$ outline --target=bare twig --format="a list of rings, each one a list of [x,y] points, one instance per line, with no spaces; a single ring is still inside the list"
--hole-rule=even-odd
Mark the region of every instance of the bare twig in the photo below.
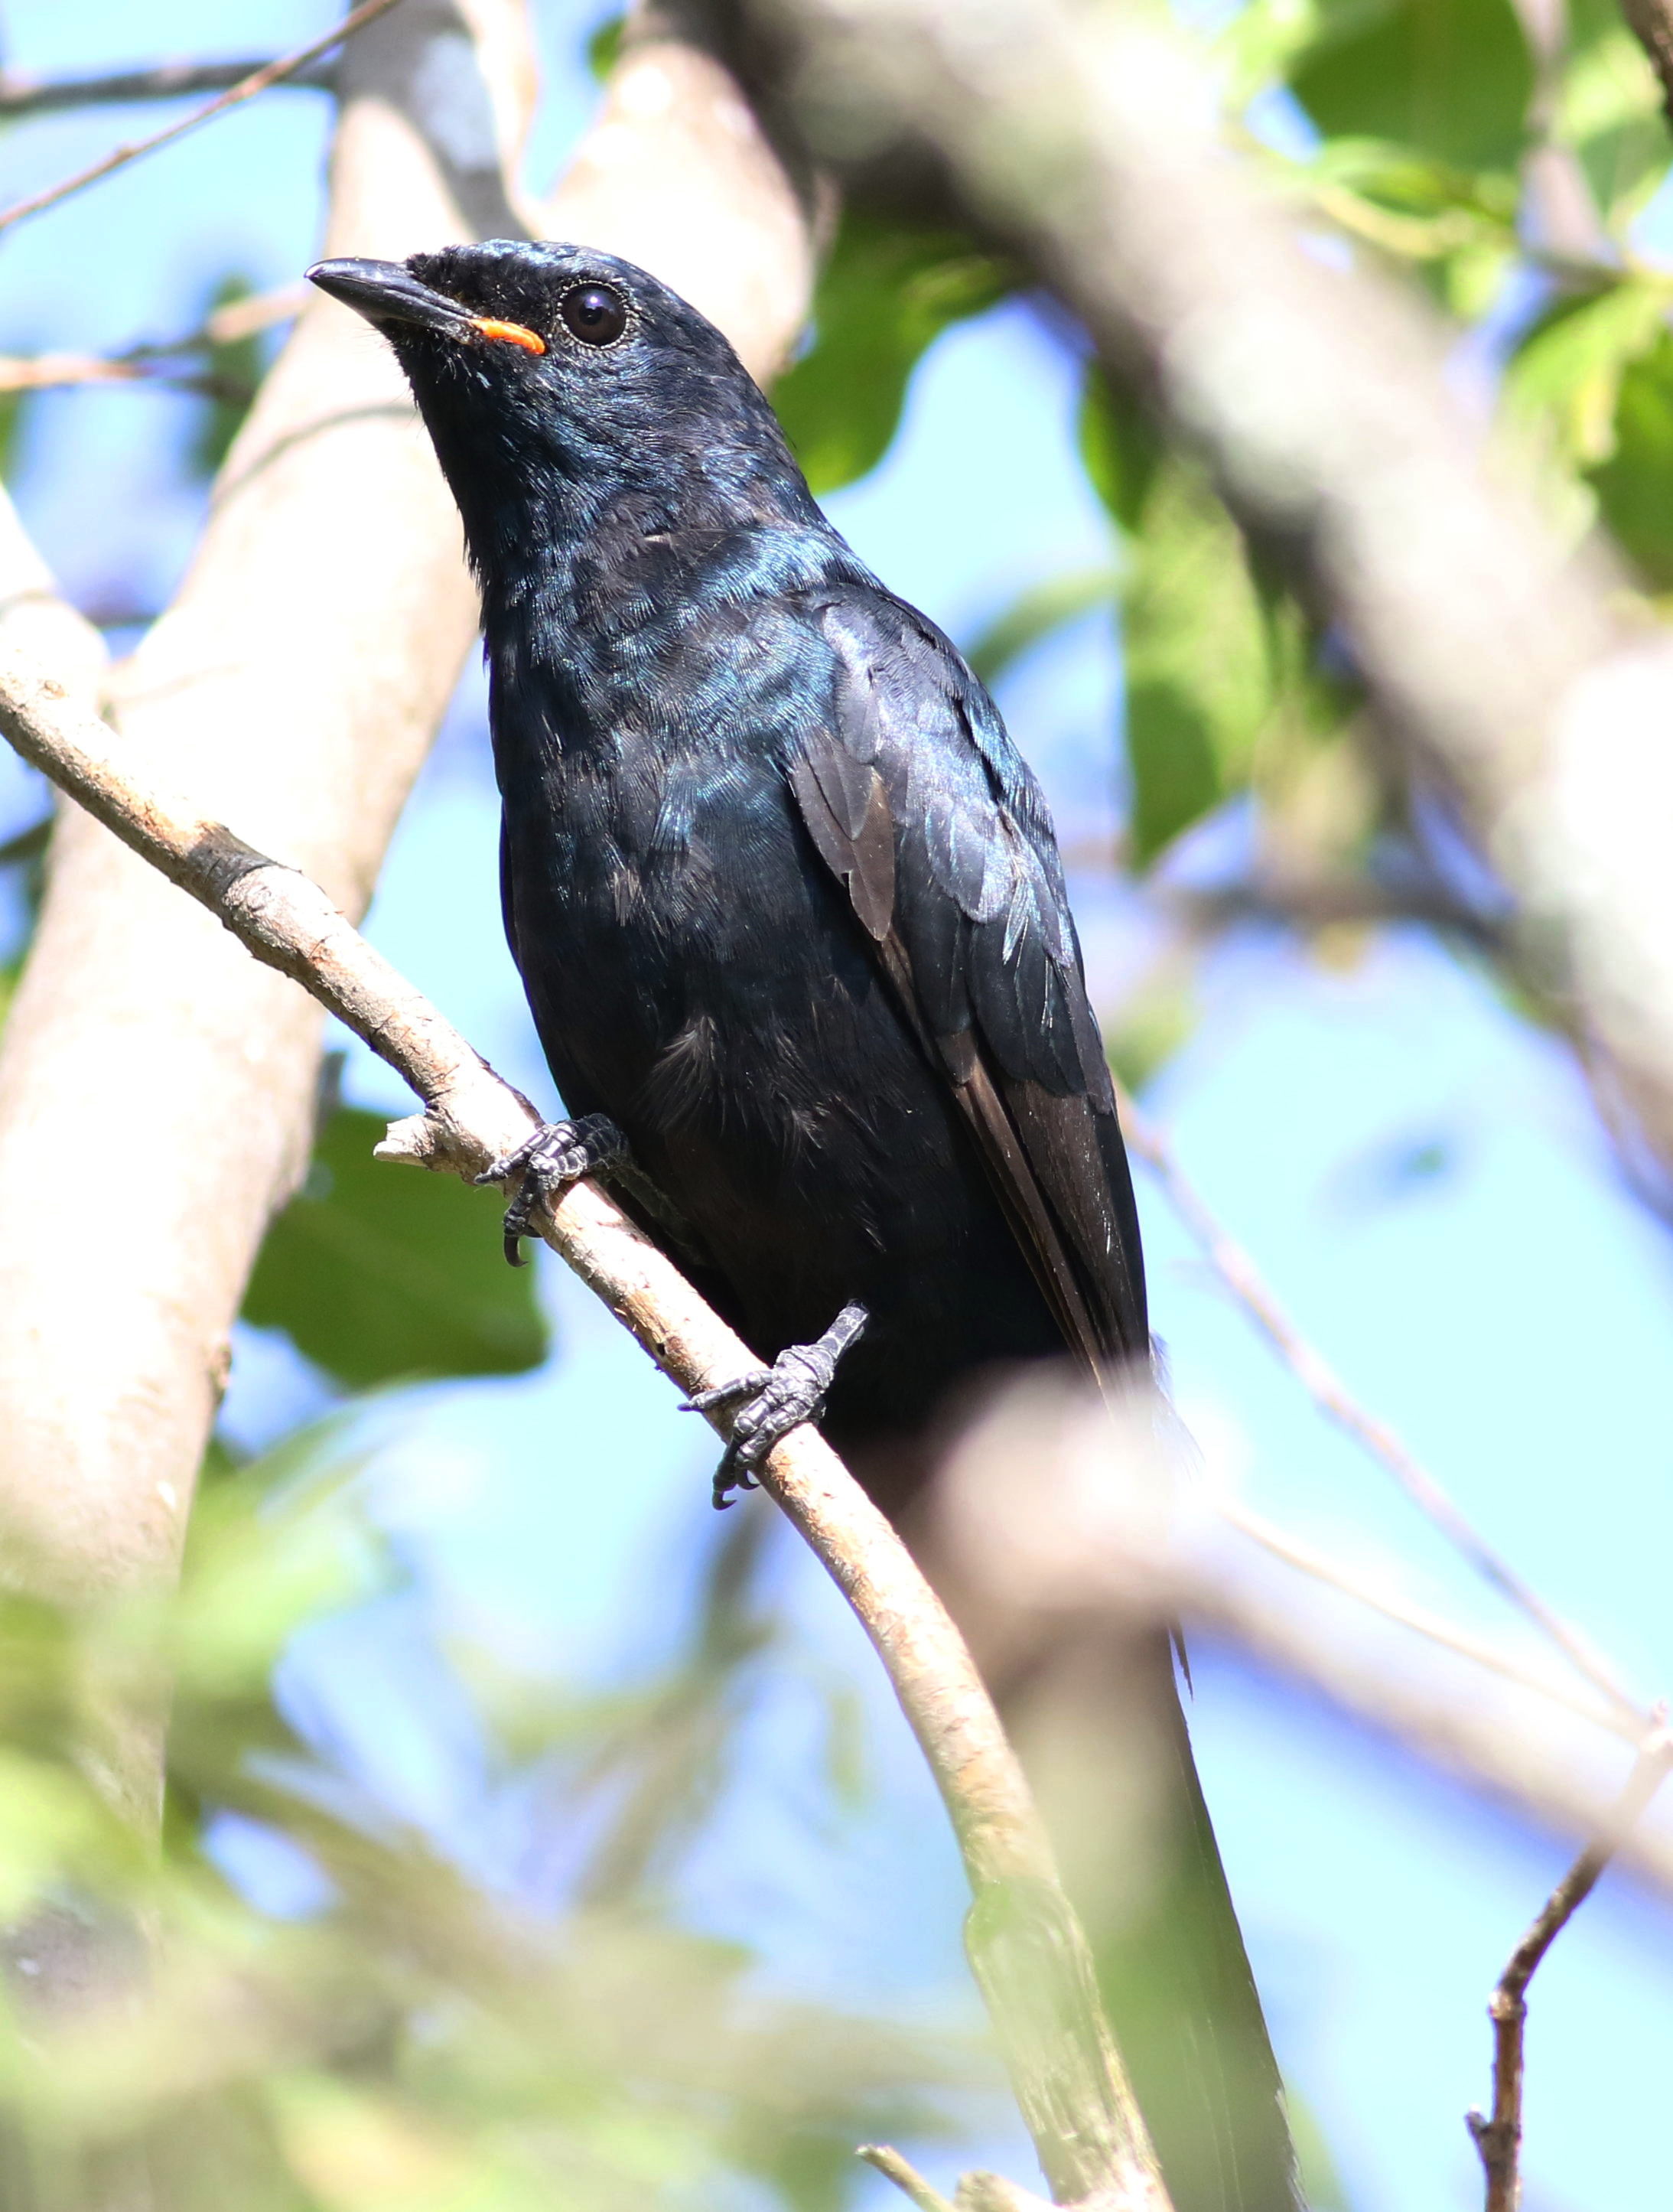
[[[0,356],[0,395],[95,386],[131,389],[145,388],[181,392],[246,404],[253,396],[253,386],[210,372],[162,363],[129,362],[108,356],[68,355],[45,355],[33,356]]]
[[[971,1962],[991,2008],[1023,2114],[1059,2203],[1096,2197],[1106,2212],[1167,2212],[1167,2203],[1143,2121],[1097,2001],[1091,1963],[1022,1775],[961,1638],[894,1530],[815,1431],[803,1427],[779,1446],[763,1471],[763,1481],[844,1593],[882,1661],[949,1811],[973,1890]],[[312,880],[259,854],[187,801],[142,784],[112,760],[108,729],[21,653],[0,654],[0,727],[18,751],[163,874],[206,906],[260,961],[297,981],[400,1073],[425,1102],[425,1113],[393,1127],[379,1154],[472,1173],[514,1146],[536,1124],[532,1109],[353,927]],[[540,1220],[541,1233],[624,1322],[658,1364],[691,1395],[747,1369],[752,1356],[656,1248],[592,1184],[567,1190]]]
[[[861,2145],[855,2154],[886,2177],[907,2197],[918,2212],[955,2212],[952,2203],[938,2191],[898,2151],[882,2145]]]
[[[284,56],[256,67],[226,90],[184,118],[143,139],[120,145],[81,171],[0,212],[0,232],[59,203],[80,191],[288,78],[388,11],[397,0],[365,0],[330,32]]]
[[[1374,1583],[1285,1530],[1239,1500],[1221,1500],[1221,1515],[1234,1528],[1282,1561],[1427,1640],[1543,1697],[1549,1698],[1597,1726],[1636,1743],[1642,1736],[1642,1723],[1612,1700],[1595,1699],[1562,1679],[1551,1679],[1534,1672],[1512,1653],[1475,1635],[1445,1617]]]
[[[1520,2162],[1527,1991],[1531,1979],[1555,1939],[1591,1893],[1622,1840],[1641,1816],[1673,1764],[1673,1741],[1664,1724],[1647,1738],[1611,1820],[1598,1837],[1573,1863],[1517,1947],[1493,1994],[1488,2008],[1494,2033],[1493,2112],[1489,2118],[1473,2109],[1465,2118],[1482,2160],[1486,2182],[1485,2212],[1517,2212],[1521,2201]]]
[[[1646,52],[1663,89],[1664,112],[1673,123],[1673,8],[1668,0],[1621,0],[1622,15]]]
[[[233,88],[271,64],[252,58],[241,60],[167,63],[143,69],[48,79],[15,70],[0,70],[0,116],[20,117],[96,105],[122,104],[186,97]],[[330,70],[295,66],[279,79],[295,88],[329,89],[332,81]]]
[[[1247,1251],[1228,1235],[1185,1172],[1165,1133],[1123,1090],[1120,1095],[1121,1120],[1129,1145],[1150,1169],[1211,1266],[1318,1407],[1366,1449],[1478,1573],[1540,1629],[1580,1673],[1634,1723],[1634,1736],[1649,1724],[1647,1710],[1626,1689],[1617,1672],[1583,1633],[1552,1608],[1480,1533],[1389,1424],[1364,1407],[1286,1312]]]
[[[231,344],[294,318],[306,302],[300,287],[288,287],[229,302],[214,311],[197,329],[173,340],[142,342],[109,355],[48,354],[35,356],[0,356],[0,393],[99,384],[161,386],[206,392],[210,396],[248,396],[211,372],[178,367],[184,358]]]

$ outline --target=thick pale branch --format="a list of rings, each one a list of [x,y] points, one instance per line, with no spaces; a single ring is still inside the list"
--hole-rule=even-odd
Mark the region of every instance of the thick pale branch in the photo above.
[[[843,1592],[882,1659],[951,1815],[973,1891],[972,1963],[991,2002],[1018,2097],[1058,2203],[1094,2201],[1107,2212],[1167,2212],[1143,2124],[1100,2011],[1085,1942],[1062,1890],[1026,1784],[961,1637],[899,1538],[816,1433],[803,1428],[779,1446],[762,1480]],[[396,1127],[382,1153],[473,1174],[536,1125],[534,1111],[356,931],[312,880],[258,854],[187,800],[137,780],[95,716],[26,655],[0,654],[0,726],[15,747],[134,850],[211,911],[257,958],[297,981],[398,1070],[425,1102],[425,1115]],[[730,1379],[755,1364],[749,1351],[598,1188],[582,1182],[548,1208],[540,1231],[689,1395]]]

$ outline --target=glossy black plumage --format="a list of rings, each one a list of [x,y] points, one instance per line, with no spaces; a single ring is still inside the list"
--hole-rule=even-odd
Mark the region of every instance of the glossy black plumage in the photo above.
[[[493,244],[418,256],[406,265],[327,264],[319,280],[382,324],[405,368],[460,510],[483,599],[507,932],[566,1109],[615,1121],[646,1184],[623,1195],[764,1359],[817,1334],[854,1298],[871,1321],[839,1370],[823,1426],[894,1511],[907,1505],[915,1438],[955,1384],[993,1364],[1072,1352],[1090,1364],[1149,1357],[1138,1226],[1105,1060],[1045,804],[985,693],[940,630],[870,576],[814,505],[769,407],[718,331],[652,277],[597,252]],[[1178,2212],[1277,2212],[1290,2201],[1282,2129],[1257,2117],[1247,2155],[1183,2140],[1233,2123],[1185,2099],[1173,2152]],[[1219,1988],[1255,2057],[1253,2106],[1270,2109],[1276,2082],[1160,1645],[1155,1671],[1182,1763],[1186,1844],[1209,1875],[1192,1889],[1224,1970]],[[1173,2070],[1217,2065],[1197,1991],[1155,2045]],[[627,309],[614,343],[585,343],[574,301],[602,287]]]

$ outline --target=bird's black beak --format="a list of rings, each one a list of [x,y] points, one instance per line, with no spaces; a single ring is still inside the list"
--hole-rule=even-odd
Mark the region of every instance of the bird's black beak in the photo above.
[[[338,258],[317,263],[306,272],[310,282],[375,324],[406,324],[458,338],[471,337],[509,343],[529,353],[544,353],[545,343],[524,326],[476,315],[459,303],[423,284],[401,264],[369,259]]]
[[[306,271],[307,280],[374,323],[404,322],[442,332],[463,335],[473,327],[475,319],[458,303],[422,284],[401,264],[369,259],[338,258],[319,262]]]

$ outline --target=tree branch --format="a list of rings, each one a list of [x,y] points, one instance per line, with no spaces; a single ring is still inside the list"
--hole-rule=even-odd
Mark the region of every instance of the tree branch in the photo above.
[[[1664,1725],[1646,1741],[1608,1827],[1576,1858],[1514,1951],[1488,2004],[1494,2033],[1493,2112],[1490,2119],[1474,2109],[1465,2118],[1482,2160],[1486,2182],[1485,2212],[1517,2212],[1521,2201],[1520,2164],[1527,1990],[1554,1941],[1591,1893],[1623,1838],[1640,1817],[1673,1765],[1673,1741]]]
[[[0,210],[0,233],[58,204],[76,193],[284,81],[327,52],[348,40],[397,4],[397,0],[362,0],[362,3],[328,33],[277,59],[259,65],[197,110],[142,140],[122,145],[57,185]]]
[[[188,356],[234,343],[296,318],[308,301],[302,287],[288,287],[229,302],[214,311],[197,329],[173,340],[142,342],[109,355],[0,356],[0,393],[98,383],[163,384],[197,390],[215,389],[214,376],[169,366]]]
[[[249,58],[219,62],[161,64],[149,68],[51,79],[34,77],[23,72],[0,70],[0,116],[18,118],[90,106],[161,100],[233,89],[274,63]],[[331,69],[295,65],[271,81],[297,88],[330,89],[335,81]]]
[[[954,2205],[930,2185],[900,2153],[887,2146],[866,2145],[859,2147],[857,2155],[889,2179],[917,2207],[917,2212],[955,2212]]]
[[[1392,1589],[1379,1584],[1301,1540],[1235,1498],[1220,1500],[1221,1515],[1232,1528],[1286,1564],[1421,1638],[1541,1696],[1550,1698],[1596,1725],[1636,1744],[1649,1718],[1624,1710],[1616,1701],[1596,1699],[1569,1682],[1567,1675],[1549,1679],[1523,1663],[1517,1654],[1500,1648]]]
[[[1096,2202],[1100,2212],[1168,2212],[1147,2134],[1096,1997],[1092,1965],[1020,1768],[958,1631],[893,1529],[815,1431],[803,1427],[778,1447],[761,1480],[841,1589],[881,1658],[949,1812],[972,1888],[971,1963],[991,2011],[1018,2100],[1058,2203]],[[0,727],[16,750],[147,861],[206,907],[258,960],[299,982],[402,1074],[425,1103],[424,1114],[394,1127],[379,1154],[474,1174],[528,1133],[538,1118],[407,981],[364,941],[314,882],[258,852],[193,805],[114,764],[107,729],[72,693],[16,652],[0,655]],[[544,1211],[539,1231],[689,1395],[731,1378],[754,1364],[748,1348],[700,1299],[671,1262],[591,1183],[579,1183]],[[713,1416],[723,1436],[730,1415]]]
[[[933,1537],[941,1578],[985,1678],[1033,1677],[1084,1632],[1132,1634],[1179,1622],[1234,1643],[1260,1667],[1316,1690],[1349,1717],[1541,1824],[1579,1835],[1613,1832],[1620,1730],[1609,1717],[1563,1707],[1543,1691],[1482,1669],[1470,1652],[1458,1664],[1384,1635],[1373,1615],[1242,1552],[1234,1559],[1213,1542],[1214,1517],[1185,1510],[1193,1472],[1179,1462],[1176,1425],[1142,1394],[1117,1409],[1079,1382],[1041,1373],[1014,1384],[958,1441],[948,1459],[934,1505]],[[1637,1829],[1621,1848],[1634,1869],[1673,1897],[1673,1830],[1662,1824]],[[1659,1714],[1634,1738],[1635,1750],[1660,1746]]]
[[[1668,0],[1621,0],[1621,12],[1628,26],[1643,47],[1664,91],[1664,112],[1673,124],[1673,8]]]

